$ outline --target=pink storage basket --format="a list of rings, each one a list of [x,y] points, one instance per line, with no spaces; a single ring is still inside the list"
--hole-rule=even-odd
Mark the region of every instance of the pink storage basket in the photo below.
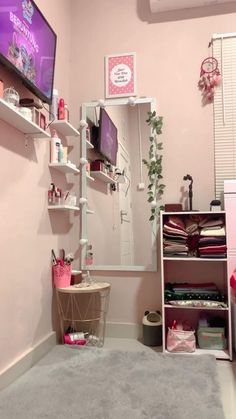
[[[65,265],[63,266],[58,264],[53,266],[53,276],[54,286],[57,288],[65,288],[70,286],[71,282],[71,265]]]

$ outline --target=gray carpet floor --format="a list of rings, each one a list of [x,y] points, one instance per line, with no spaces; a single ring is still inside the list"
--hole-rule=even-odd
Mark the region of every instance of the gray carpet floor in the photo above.
[[[186,355],[171,355],[152,352],[134,352],[86,347],[74,348],[58,345],[30,370],[9,386],[0,392],[0,419],[7,419],[113,419],[224,419],[220,397],[215,358],[209,355],[190,356]]]

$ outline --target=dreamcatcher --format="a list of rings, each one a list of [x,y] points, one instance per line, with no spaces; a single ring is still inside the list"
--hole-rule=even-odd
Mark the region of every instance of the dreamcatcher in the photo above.
[[[213,102],[214,97],[215,87],[219,86],[221,82],[221,75],[218,66],[218,61],[213,57],[208,57],[202,62],[201,66],[200,79],[198,83],[198,87],[202,92],[202,100],[204,104]]]

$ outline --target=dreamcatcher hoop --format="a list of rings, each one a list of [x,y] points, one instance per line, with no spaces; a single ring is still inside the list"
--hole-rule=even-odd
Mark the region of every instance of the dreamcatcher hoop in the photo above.
[[[218,67],[218,63],[217,59],[211,56],[212,57],[206,57],[208,58],[204,59],[201,65],[201,69],[200,76],[201,76],[204,74],[212,74],[210,75],[218,74],[220,73]]]
[[[221,82],[221,75],[218,67],[218,63],[217,59],[211,56],[209,56],[202,61],[200,73],[200,79],[198,83],[198,87],[202,92],[202,100],[203,104],[211,103],[213,101],[214,97],[215,87],[219,86]]]

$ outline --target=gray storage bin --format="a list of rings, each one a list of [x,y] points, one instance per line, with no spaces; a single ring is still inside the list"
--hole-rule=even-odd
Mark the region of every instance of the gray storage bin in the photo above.
[[[143,325],[143,341],[144,345],[149,346],[161,346],[162,344],[162,320],[161,313],[158,311],[145,311],[145,312],[142,323]]]

